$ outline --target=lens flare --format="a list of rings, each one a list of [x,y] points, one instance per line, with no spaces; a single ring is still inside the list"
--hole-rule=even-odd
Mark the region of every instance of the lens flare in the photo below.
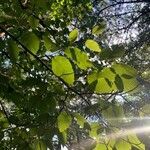
[[[104,139],[102,140],[109,139],[114,139],[114,140],[116,139],[123,138],[130,135],[141,134],[150,134],[150,117],[131,117],[127,118],[110,118],[106,120],[109,122],[114,121],[118,121],[122,123],[123,124],[128,123],[126,124],[130,123],[129,124],[134,122],[135,125],[132,129],[130,125],[130,128],[126,127],[125,129],[125,127],[117,131],[112,132],[114,133],[106,134],[102,134],[100,135],[100,139]],[[83,149],[84,150],[88,148],[86,147],[90,147],[92,145],[96,144],[97,139],[94,138],[94,136],[92,140],[91,138],[89,139],[83,140],[79,143],[73,144],[71,148],[71,150]]]
[[[128,118],[113,118],[107,119],[108,123],[110,121],[119,121],[123,123],[123,122],[125,123],[132,122],[130,121],[134,122],[135,126],[134,128],[124,128],[119,130],[114,133],[112,133],[105,136],[108,138],[114,139],[123,137],[129,135],[134,134],[149,133],[150,133],[150,117],[130,117]]]

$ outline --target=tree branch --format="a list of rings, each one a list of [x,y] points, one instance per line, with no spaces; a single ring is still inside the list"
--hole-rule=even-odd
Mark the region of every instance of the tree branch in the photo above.
[[[125,4],[139,3],[144,3],[142,2],[149,3],[150,3],[149,0],[139,0],[135,1],[128,1],[124,2],[126,1],[119,2],[112,4],[109,5],[103,8],[98,12],[98,16],[104,11],[107,9],[118,5]]]
[[[42,64],[42,66],[43,66],[48,70],[54,75],[56,76],[58,80],[62,82],[68,89],[79,96],[81,97],[79,98],[81,98],[88,104],[90,104],[90,102],[83,97],[80,93],[73,88],[68,85],[65,81],[58,76],[54,74],[52,70],[50,69],[52,68],[50,68],[36,55],[32,52],[25,46],[15,37],[10,33],[6,30],[0,26],[0,29],[8,35],[15,41],[20,45],[21,45],[24,50],[28,53],[32,55],[36,60]]]
[[[2,101],[0,99],[0,105],[4,114],[5,114],[5,118],[6,117],[9,124],[10,126],[11,124],[11,122],[7,113],[4,106]]]

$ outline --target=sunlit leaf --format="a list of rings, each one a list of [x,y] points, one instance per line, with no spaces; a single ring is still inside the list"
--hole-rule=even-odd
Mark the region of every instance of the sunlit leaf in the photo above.
[[[96,147],[92,150],[112,150],[112,148],[106,145],[101,143],[97,143]]]
[[[96,122],[94,122],[90,124],[90,127],[91,129],[89,133],[89,136],[93,138],[98,138],[99,133],[98,130],[102,127]]]
[[[113,90],[112,86],[109,85],[113,83],[109,82],[111,83],[109,84],[106,78],[100,78],[96,81],[98,81],[95,89],[95,92],[100,93],[109,93],[113,92]]]
[[[69,41],[72,42],[73,42],[77,39],[78,35],[78,29],[76,29],[72,30],[69,34]]]
[[[112,71],[112,68],[106,67],[105,68],[98,72],[98,77],[101,78],[106,78],[110,80],[110,81],[114,81],[115,79],[116,74]]]
[[[59,131],[62,132],[63,132],[67,129],[68,129],[71,123],[72,119],[70,115],[65,112],[61,112],[61,113],[58,117],[57,119]]]
[[[118,90],[122,92],[124,89],[124,85],[122,80],[120,76],[118,75],[116,75],[115,80],[115,84],[118,89]]]
[[[141,108],[140,112],[140,116],[149,116],[150,114],[150,104],[146,104]]]
[[[102,34],[105,28],[105,27],[100,26],[102,25],[95,25],[92,30],[92,34],[97,35],[98,35]]]
[[[116,64],[112,65],[112,67],[121,78],[123,83],[124,88],[125,89],[123,90],[128,92],[136,89],[138,85],[138,82],[136,78],[137,74],[137,71],[132,67],[128,65],[122,64]],[[132,76],[134,78],[129,78]]]
[[[116,140],[114,139],[108,139],[108,146],[113,147],[114,147],[115,143],[116,143]]]
[[[122,139],[121,139],[117,141],[115,145],[116,149],[119,150],[131,150],[131,144]]]
[[[62,56],[57,56],[53,58],[52,61],[52,69],[54,73],[55,74],[60,77],[66,82],[69,84],[73,84],[74,80],[74,72],[71,64],[68,59]]]
[[[123,74],[120,76],[126,79],[132,79],[134,77],[132,76],[127,74]]]
[[[96,70],[92,72],[87,76],[87,80],[89,84],[90,84],[96,80],[98,79],[98,75],[99,75],[97,71]]]
[[[120,105],[114,104],[107,107],[107,108],[102,111],[102,114],[104,118],[108,120],[108,122],[114,125],[119,123],[123,121],[121,120],[120,119],[124,117],[124,111],[122,106]]]
[[[89,58],[86,53],[81,51],[81,50],[77,48],[71,49],[69,49],[69,48],[65,50],[65,53],[68,57],[69,58],[73,59],[75,63],[75,65],[76,63],[78,67],[84,70],[85,70],[90,67],[92,67],[92,63],[90,62]]]
[[[96,52],[100,52],[101,50],[100,46],[99,45],[96,41],[89,39],[85,42],[85,46],[91,50]]]
[[[52,41],[48,36],[43,36],[44,44],[45,47],[47,51],[55,51],[56,49],[56,44],[53,42]]]
[[[74,115],[77,121],[78,126],[79,124],[83,129],[84,125],[85,121],[86,123],[86,119],[78,113],[75,113]]]
[[[21,41],[23,45],[27,47],[29,50],[35,54],[36,54],[39,49],[40,43],[40,39],[32,32],[28,32],[22,35],[24,36],[21,37]]]
[[[135,147],[140,150],[145,150],[145,146],[138,138],[135,134],[130,134],[132,135],[128,135],[128,139],[131,144],[135,146],[133,147]]]
[[[124,64],[115,64],[111,66],[113,67],[112,68],[118,73],[116,74],[123,75],[124,74],[132,76],[136,76],[137,74],[137,73],[136,69],[128,65]]]
[[[93,81],[97,81],[96,85],[95,86],[95,92],[100,93],[110,93],[116,91],[117,89],[114,83],[115,79],[115,75],[111,70],[110,68],[105,68],[100,71],[94,71],[90,74],[88,75],[87,79],[89,84],[91,84],[95,82]]]

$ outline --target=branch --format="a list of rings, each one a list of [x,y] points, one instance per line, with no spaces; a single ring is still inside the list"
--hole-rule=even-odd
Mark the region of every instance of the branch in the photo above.
[[[6,117],[9,124],[10,126],[11,124],[11,120],[10,122],[9,117],[7,113],[3,104],[1,100],[0,99],[0,103],[3,113],[5,114],[5,118]]]
[[[112,7],[123,4],[127,4],[138,3],[143,3],[144,2],[149,3],[149,0],[139,0],[137,1],[129,1],[123,2],[125,1],[115,3],[107,6],[102,9],[98,12],[98,17],[100,14],[101,13],[105,10]]]
[[[56,76],[58,80],[62,82],[69,90],[76,94],[81,98],[88,104],[90,105],[90,102],[86,99],[77,91],[71,87],[62,79],[58,76],[54,74],[52,70],[50,69],[52,68],[50,68],[36,55],[32,52],[25,46],[15,37],[10,33],[6,30],[0,26],[0,29],[8,35],[15,41],[20,45],[21,45],[24,50],[28,53],[32,55],[36,60],[42,64],[42,66],[43,66],[48,70],[54,75]]]

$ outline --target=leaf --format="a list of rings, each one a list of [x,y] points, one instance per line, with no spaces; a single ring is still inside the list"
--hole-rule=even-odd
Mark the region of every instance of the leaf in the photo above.
[[[63,139],[64,143],[67,143],[67,131],[66,130],[62,132]]]
[[[95,70],[87,76],[88,83],[90,84],[97,80],[98,81],[95,90],[95,92],[100,93],[107,93],[114,92],[119,90],[120,91],[126,91],[128,92],[134,90],[138,85],[138,81],[136,79],[137,71],[133,68],[127,65],[123,64],[115,64],[110,67],[106,67],[100,71],[95,71]],[[131,79],[127,79],[123,77],[126,77],[131,78],[129,77],[133,76],[132,77]]]
[[[69,41],[72,42],[73,42],[77,39],[78,35],[78,29],[76,29],[72,30],[69,34]]]
[[[87,77],[87,80],[89,84],[90,84],[98,79],[98,73],[95,69],[94,71],[90,73]]]
[[[131,134],[133,135],[128,135],[128,140],[133,146],[134,144],[134,147],[138,148],[140,150],[145,150],[145,145],[140,141],[136,135],[137,134]]]
[[[111,147],[107,146],[106,145],[101,143],[97,143],[96,147],[92,150],[112,150]]]
[[[92,138],[98,138],[99,137],[98,134],[99,136],[98,130],[102,127],[96,122],[92,123],[90,125],[91,131],[90,129],[89,136]]]
[[[71,116],[65,112],[61,112],[61,113],[58,117],[57,119],[58,123],[58,127],[60,132],[64,132],[67,128],[69,128],[70,125],[72,120]]]
[[[81,51],[81,50],[77,48],[71,49],[70,50],[69,48],[65,50],[65,53],[68,57],[69,58],[73,59],[75,64],[77,64],[77,66],[81,69],[85,70],[90,67],[92,67],[92,63],[90,62],[89,58],[86,53]]]
[[[131,144],[130,144],[122,139],[118,141],[117,141],[115,145],[116,149],[119,150],[131,150]]]
[[[112,59],[112,55],[110,54],[112,54],[112,50],[109,48],[104,48],[106,49],[102,49],[100,55],[101,60],[111,60]]]
[[[98,35],[102,34],[105,28],[99,25],[95,25],[92,30],[92,34],[94,35]]]
[[[56,44],[53,42],[52,41],[49,37],[45,35],[44,37],[43,35],[44,45],[47,51],[55,51],[56,49]]]
[[[110,68],[107,67],[105,68],[100,71],[94,71],[90,74],[87,77],[88,83],[91,84],[95,82],[93,81],[97,81],[96,85],[94,84],[95,85],[95,89],[92,90],[95,90],[96,93],[110,93],[116,91],[117,89],[114,83],[115,78],[115,74],[112,72]]]
[[[127,74],[123,74],[120,76],[126,79],[132,79],[134,77],[132,76]]]
[[[121,93],[124,89],[124,87],[123,82],[120,76],[117,74],[115,78],[115,83],[117,88]]]
[[[112,68],[115,70],[117,74],[121,75],[126,74],[134,77],[135,75],[136,77],[137,73],[136,69],[128,65],[124,64],[118,64],[120,63],[112,65]]]
[[[150,114],[150,104],[145,104],[141,109],[139,113],[141,114],[139,115],[143,117],[144,116],[149,116]]]
[[[107,122],[109,122],[114,125],[115,125],[121,122],[122,120],[119,119],[124,117],[124,111],[122,106],[120,105],[114,104],[109,106],[108,105],[107,109],[103,110],[102,113],[103,117],[109,121]]]
[[[99,78],[95,89],[95,92],[100,93],[109,93],[113,92],[113,88],[111,87],[110,86],[108,82],[105,78]],[[110,81],[110,83],[111,83],[111,82]]]
[[[66,82],[67,82],[67,83],[72,85],[74,81],[74,69],[73,71],[72,66],[68,59],[62,56],[55,56],[52,60],[52,70],[54,73],[56,75],[60,77]]]
[[[32,16],[30,17],[29,18],[29,23],[32,28],[35,29],[37,28],[39,24],[39,20]]]
[[[81,126],[82,129],[84,126],[85,121],[86,123],[86,119],[78,113],[75,113],[74,115],[77,121],[77,124]]]
[[[89,39],[85,42],[85,46],[91,50],[97,52],[101,52],[101,49],[99,45],[96,41]]]
[[[124,87],[124,91],[128,92],[131,91],[135,90],[137,88],[138,84],[138,82],[136,78],[137,74],[137,71],[132,67],[128,65],[124,64],[116,64],[112,65],[112,67],[115,71],[121,78],[123,82]],[[129,79],[125,78],[124,77],[125,76],[127,77],[126,75],[128,75],[128,77],[129,78],[129,76],[131,76],[134,78]],[[122,78],[122,75],[124,76]]]
[[[41,140],[38,140],[34,141],[34,142],[31,146],[32,149],[39,150],[47,150],[46,144]]]
[[[120,45],[113,45],[111,46],[112,50],[111,53],[111,57],[114,58],[122,57],[124,54],[125,53],[124,46]]]
[[[37,1],[32,1],[30,2],[34,4],[31,5],[38,7],[37,8],[41,10],[39,11],[43,11],[46,12],[44,11],[48,9],[47,1],[45,0],[35,0]]]
[[[21,41],[23,45],[27,47],[29,50],[35,54],[36,54],[39,49],[40,43],[40,39],[32,32],[28,32],[26,33],[21,37]]]
[[[8,43],[8,50],[11,61],[14,63],[18,60],[19,52],[20,51],[17,44],[15,44],[17,43],[11,40],[9,40]]]

